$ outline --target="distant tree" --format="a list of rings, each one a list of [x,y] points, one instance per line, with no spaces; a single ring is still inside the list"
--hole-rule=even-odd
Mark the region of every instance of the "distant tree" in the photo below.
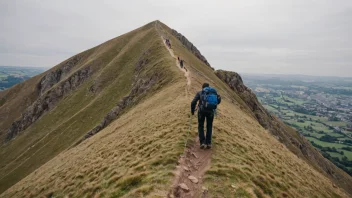
[[[342,159],[342,161],[347,162],[348,160],[349,159],[345,156],[343,156]]]
[[[319,138],[321,141],[329,142],[332,142],[337,141],[337,138],[333,136],[327,135],[325,135]],[[336,148],[333,147],[333,150],[334,148],[336,152]]]
[[[348,151],[352,151],[352,147],[341,147],[341,149]]]
[[[340,119],[335,116],[332,116],[327,119],[330,121],[340,121]]]

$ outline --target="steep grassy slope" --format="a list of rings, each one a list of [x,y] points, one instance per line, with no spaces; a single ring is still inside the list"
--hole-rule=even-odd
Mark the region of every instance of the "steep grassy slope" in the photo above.
[[[36,95],[37,102],[41,97],[48,98],[48,92],[56,93],[61,84],[66,84],[65,80],[70,78],[75,72],[74,70],[81,70],[89,67],[91,75],[81,84],[73,90],[69,91],[61,98],[56,98],[57,102],[35,122],[23,131],[20,131],[18,136],[7,143],[1,146],[0,157],[0,192],[4,190],[74,143],[92,128],[99,124],[108,111],[117,105],[121,99],[129,94],[134,84],[138,84],[140,80],[149,80],[151,76],[158,74],[158,79],[161,82],[156,82],[152,85],[155,89],[170,80],[165,71],[160,63],[163,59],[162,51],[158,50],[156,32],[152,24],[151,24],[119,37],[78,55],[82,55],[81,64],[78,64],[58,82],[41,95],[36,89],[42,80],[39,78],[44,76],[52,71],[54,72],[63,67],[62,64],[43,74],[10,89],[3,97],[10,99],[13,98],[17,99],[29,95]],[[147,63],[152,65],[145,68],[137,68],[138,62],[143,55],[148,50],[154,51]],[[12,100],[8,100],[1,108],[1,111],[8,114],[18,107]],[[9,125],[1,125],[5,128]],[[135,98],[135,103],[139,101]],[[35,97],[31,100],[35,101]]]
[[[219,162],[219,167],[225,164],[231,167],[225,167],[223,172],[218,179],[212,180],[213,184],[218,184],[224,181],[220,178],[225,178],[229,179],[233,173],[232,169],[239,163],[239,168],[244,162],[237,158],[245,159],[249,163],[249,168],[253,170],[254,166],[257,171],[257,177],[266,170],[273,173],[278,173],[278,160],[275,155],[278,153],[274,150],[284,150],[289,153],[293,152],[300,158],[294,166],[291,162],[296,162],[297,156],[287,155],[293,159],[285,157],[287,161],[282,164],[290,164],[285,169],[290,170],[294,167],[300,178],[291,179],[283,174],[281,184],[292,182],[297,183],[290,188],[294,190],[293,196],[311,196],[318,195],[321,193],[311,189],[319,188],[319,184],[315,186],[314,182],[318,176],[324,178],[325,186],[329,192],[325,195],[321,194],[321,196],[331,197],[335,195],[332,183],[337,183],[347,191],[351,190],[350,185],[352,178],[325,159],[306,141],[294,131],[275,118],[266,118],[262,115],[258,115],[253,108],[255,105],[262,106],[259,104],[252,104],[254,99],[239,90],[229,90],[229,86],[224,86],[223,82],[219,78],[215,77],[216,73],[198,58],[192,56],[190,50],[184,50],[185,46],[181,44],[173,37],[173,49],[192,66],[190,69],[193,75],[192,84],[192,88],[197,82],[199,88],[204,81],[209,82],[219,90],[223,97],[230,105],[225,107],[226,110],[233,109],[224,114],[228,119],[224,123],[218,124],[218,131],[232,123],[232,128],[228,129],[226,134],[220,133],[222,137],[220,143],[223,148],[219,153],[223,158],[213,155]],[[262,144],[260,140],[253,142],[248,142],[248,138],[242,137],[243,130],[235,129],[239,127],[253,133],[258,133],[263,132],[270,135],[270,139],[275,139],[271,144],[275,142],[279,147],[273,148],[264,141],[265,146],[260,148],[257,144]],[[275,186],[275,180],[269,177],[260,178],[266,187],[272,189],[278,188],[274,195],[279,196],[281,191],[287,191],[287,189]],[[257,186],[258,189],[251,190],[260,193],[260,184],[255,181],[255,176],[251,173],[246,173],[245,183],[250,186]],[[231,194],[232,189],[230,187],[231,180],[228,180],[227,185],[219,185],[217,196],[223,196]],[[268,122],[271,119],[270,126],[271,131],[264,131],[261,125],[258,129],[252,125],[259,123],[257,122],[262,119]],[[244,151],[252,151],[257,148],[257,157],[264,156],[268,153],[274,158],[263,161],[261,158],[253,160],[253,153],[241,153]],[[305,170],[317,174],[310,177],[305,174],[300,175],[303,170],[299,170],[303,165]],[[255,122],[241,120],[244,116],[249,116]],[[310,184],[310,187],[298,189],[302,184],[303,180],[305,185]],[[245,145],[245,150],[239,151],[238,144]],[[332,182],[327,179],[318,172],[316,170],[331,178]],[[272,168],[265,168],[269,162],[277,165],[270,165]],[[219,120],[221,120],[221,111],[219,111]],[[281,145],[277,140],[283,141]],[[225,147],[223,143],[229,142]],[[219,110],[221,110],[224,104],[222,104]],[[286,150],[286,144],[290,148]],[[234,178],[239,179],[235,176],[231,177]],[[239,134],[231,133],[232,131]],[[306,162],[311,165],[307,166]],[[310,188],[310,192],[306,191]],[[169,30],[170,34],[173,31]],[[237,110],[232,108],[237,107]],[[286,154],[281,155],[286,156]]]
[[[102,131],[79,145],[61,154],[30,175],[8,191],[3,196],[20,196],[27,195],[35,197],[49,195],[60,197],[67,195],[74,197],[86,196],[91,197],[96,194],[115,197],[123,195],[134,197],[140,194],[147,194],[152,193],[163,197],[168,188],[169,182],[173,177],[172,173],[179,156],[183,151],[183,147],[186,136],[185,130],[188,117],[185,113],[188,109],[188,100],[185,89],[184,77],[179,72],[171,58],[164,55],[168,51],[164,50],[160,55],[163,67],[168,67],[168,75],[173,77],[172,85],[165,85],[162,90],[132,108]],[[164,48],[160,40],[157,46]]]
[[[172,30],[160,23],[160,29],[153,23],[144,27],[144,34],[138,34],[142,42],[135,42],[130,47],[139,51],[137,58],[128,58],[129,67],[124,67],[122,71],[116,68],[119,64],[113,64],[108,71],[103,69],[94,75],[106,77],[108,83],[104,84],[105,80],[91,80],[59,102],[56,107],[45,115],[10,143],[24,137],[47,116],[53,115],[43,125],[55,118],[64,126],[49,143],[57,146],[38,149],[38,154],[30,158],[38,160],[48,151],[52,154],[61,153],[34,171],[33,164],[25,164],[32,169],[25,172],[30,174],[3,193],[0,197],[166,197],[171,190],[177,162],[184,150],[184,144],[196,138],[196,116],[192,121],[192,131],[188,136],[190,116],[190,100],[205,81],[216,87],[223,99],[214,122],[213,149],[203,152],[212,152],[210,165],[204,176],[204,186],[209,189],[208,197],[347,197],[343,190],[336,188],[330,180],[288,149],[259,124],[252,110],[240,96],[214,74],[212,69],[185,47],[176,37],[172,36]],[[139,78],[146,79],[156,75],[161,77],[144,96],[125,109],[123,114],[98,133],[74,147],[64,150],[67,146],[71,145],[88,130],[100,123],[103,116],[116,105],[121,97],[113,94],[125,86],[131,91],[132,84],[120,84],[114,81],[117,72],[116,81],[121,82],[119,76],[131,75],[130,82],[134,80],[135,68],[141,57],[146,60]],[[191,85],[187,88],[187,81],[163,44],[160,35],[170,39],[174,53],[184,59],[191,76]],[[68,107],[79,109],[77,115],[86,112],[80,118],[67,123],[58,118],[54,111],[63,111],[70,115],[75,115]],[[76,96],[85,102],[80,109],[79,104],[72,102]],[[19,174],[26,169],[20,168],[13,170],[13,175]],[[100,99],[92,93],[98,93]],[[112,102],[110,106],[104,104]],[[54,152],[54,148],[60,148]],[[81,90],[82,95],[78,96]],[[126,52],[126,56],[131,54]]]

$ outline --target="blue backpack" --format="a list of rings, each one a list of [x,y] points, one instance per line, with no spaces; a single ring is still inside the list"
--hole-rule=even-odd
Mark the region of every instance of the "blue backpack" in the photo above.
[[[201,103],[201,111],[205,112],[209,112],[213,111],[217,108],[218,102],[218,95],[216,89],[211,87],[204,87],[201,93],[201,99],[200,97]]]

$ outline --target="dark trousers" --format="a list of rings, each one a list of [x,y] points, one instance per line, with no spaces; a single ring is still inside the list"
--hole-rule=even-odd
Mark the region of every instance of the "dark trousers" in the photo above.
[[[200,144],[211,144],[212,132],[212,128],[214,116],[214,113],[212,112],[198,112],[198,132],[199,136]],[[204,122],[206,118],[206,128],[207,128],[206,132],[206,136],[204,136]]]

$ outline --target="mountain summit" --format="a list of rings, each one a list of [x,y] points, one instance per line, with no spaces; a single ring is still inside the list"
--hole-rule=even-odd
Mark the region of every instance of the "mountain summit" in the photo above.
[[[352,195],[352,178],[323,157],[305,138],[273,116],[268,113],[258,101],[254,93],[244,85],[238,73],[219,70],[215,71],[203,55],[186,37],[157,20],[146,25],[74,56],[45,72],[0,93],[0,138],[1,142],[0,159],[0,197],[347,197]],[[212,150],[200,150],[197,141],[197,116],[190,116],[190,102],[205,81],[216,88],[222,97],[222,102],[218,108],[214,123]],[[181,57],[185,62],[185,67],[181,69],[176,58]],[[164,43],[165,39],[170,39],[171,49]]]

